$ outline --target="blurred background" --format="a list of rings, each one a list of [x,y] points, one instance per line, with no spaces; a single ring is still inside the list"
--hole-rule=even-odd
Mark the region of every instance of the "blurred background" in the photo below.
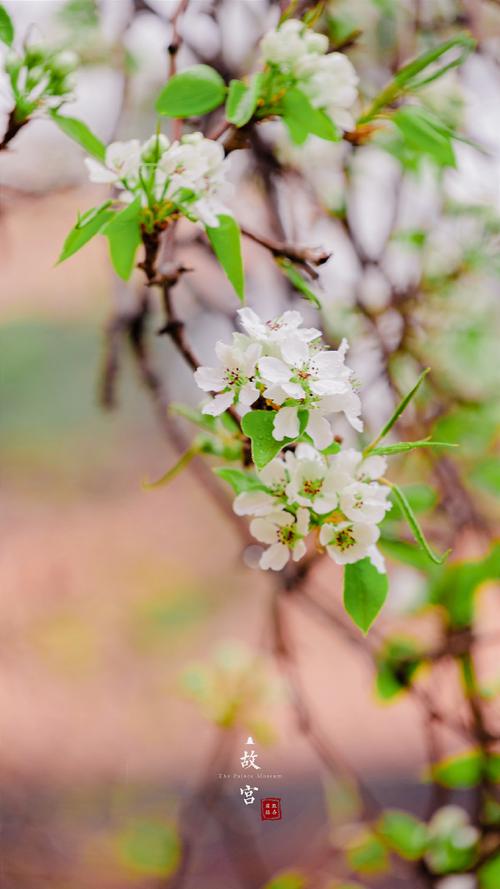
[[[177,457],[143,388],[130,350],[121,350],[116,410],[106,412],[98,402],[106,325],[115,307],[135,298],[136,282],[127,287],[114,280],[103,239],[96,239],[63,266],[54,264],[78,212],[104,201],[106,188],[88,184],[82,151],[46,120],[32,120],[0,156],[1,358],[1,530],[0,884],[2,889],[164,887],[180,861],[179,811],[186,799],[207,780],[224,782],[216,807],[192,804],[192,825],[203,822],[203,833],[185,885],[190,889],[260,887],[277,871],[308,865],[339,819],[356,803],[349,768],[360,772],[382,802],[421,810],[427,789],[418,784],[427,754],[419,710],[407,697],[388,705],[375,698],[373,669],[349,638],[335,636],[298,605],[290,608],[290,628],[312,713],[348,765],[336,785],[299,728],[272,655],[269,626],[271,579],[254,569],[255,555],[238,534],[228,514],[190,471],[165,488],[146,492],[142,482],[158,478]],[[303,149],[292,148],[278,122],[263,126],[262,146],[287,172],[274,186],[276,207],[289,240],[333,250],[314,286],[323,304],[322,322],[334,341],[348,334],[369,427],[377,428],[390,411],[393,393],[381,371],[399,331],[400,318],[389,301],[388,287],[403,293],[426,282],[427,302],[413,313],[412,355],[394,355],[403,392],[415,366],[429,363],[445,394],[434,418],[441,434],[462,442],[460,470],[467,495],[493,528],[500,477],[498,457],[498,248],[500,232],[500,6],[493,2],[356,0],[327,3],[334,39],[345,44],[369,94],[426,41],[444,39],[458,28],[471,28],[480,43],[465,65],[429,87],[428,103],[444,117],[460,121],[470,140],[456,144],[457,168],[443,171],[425,165],[412,177],[396,154],[370,143],[345,160],[349,147],[310,139]],[[155,129],[154,99],[165,80],[174,1],[12,0],[4,4],[16,24],[17,36],[75,49],[83,60],[66,113],[83,118],[102,140],[145,138]],[[256,63],[258,39],[279,17],[279,5],[258,0],[191,1],[181,23],[180,69],[201,59],[236,77]],[[198,240],[187,234],[183,254],[195,271],[180,284],[177,304],[198,353],[210,363],[214,340],[231,330],[236,306],[231,289]],[[411,565],[394,562],[391,567],[391,596],[379,626],[406,633],[410,613],[413,634],[429,643],[438,633],[435,613],[418,609],[425,597],[425,578]],[[269,317],[291,304],[301,309],[308,323],[319,320],[313,307],[289,292],[271,257],[257,245],[245,242],[249,304]],[[284,818],[268,825],[238,799],[239,783],[217,777],[239,771],[239,758],[251,734],[264,769],[281,777],[266,779],[270,795],[282,797]],[[279,236],[245,150],[232,154],[232,176],[239,189],[234,211],[247,226]],[[170,343],[153,337],[153,358],[173,400],[196,405],[198,392]],[[434,687],[451,710],[460,706],[460,687],[447,664],[435,670]],[[487,546],[465,521],[454,558],[478,558]],[[500,628],[497,592],[489,585],[482,592],[479,626]],[[338,216],[348,191],[350,218],[367,255],[362,268]],[[341,577],[332,563],[318,568],[318,586],[340,603]],[[430,470],[416,458],[398,470],[411,485]],[[497,680],[498,648],[488,645],[483,657],[485,678]],[[222,748],[216,738],[234,700],[239,713]],[[436,541],[446,537],[439,512],[429,522]],[[10,97],[2,90],[0,112],[7,118]],[[451,204],[472,207],[473,212],[444,212]],[[373,340],[370,318],[376,317],[378,341]],[[423,513],[435,504],[423,492]],[[153,303],[150,329],[160,320]]]

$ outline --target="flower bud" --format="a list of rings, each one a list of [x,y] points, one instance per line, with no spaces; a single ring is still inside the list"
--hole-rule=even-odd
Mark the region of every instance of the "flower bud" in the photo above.
[[[54,72],[60,76],[63,77],[73,72],[79,64],[79,58],[77,54],[71,50],[63,50],[54,56],[51,61],[51,67]]]
[[[148,139],[143,145],[141,149],[141,159],[147,163],[153,163],[157,161],[169,147],[170,143],[167,137],[162,134],[155,134]]]

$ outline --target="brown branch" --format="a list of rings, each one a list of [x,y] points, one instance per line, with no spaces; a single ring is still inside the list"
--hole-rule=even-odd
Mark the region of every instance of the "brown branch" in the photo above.
[[[15,115],[16,109],[14,108],[9,115],[7,123],[7,128],[0,144],[0,151],[6,150],[9,148],[9,144],[23,127],[29,122],[29,118],[19,121],[17,120]]]
[[[317,272],[311,266],[320,266],[326,262],[331,256],[331,252],[329,251],[308,247],[300,247],[259,234],[244,226],[241,226],[241,231],[244,236],[267,249],[274,257],[285,257],[296,263],[305,266],[311,276],[317,278]]]

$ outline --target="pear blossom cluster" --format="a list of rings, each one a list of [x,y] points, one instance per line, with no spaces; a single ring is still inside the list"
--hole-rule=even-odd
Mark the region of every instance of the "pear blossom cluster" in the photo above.
[[[18,123],[26,120],[34,114],[49,110],[57,111],[62,104],[73,96],[74,74],[79,62],[78,55],[69,49],[55,50],[31,42],[26,45],[21,52],[11,48],[7,53],[4,62],[5,74],[0,85],[0,103],[9,111],[13,112]]]
[[[342,449],[333,439],[332,416],[342,412],[356,430],[362,430],[359,397],[353,387],[352,372],[345,364],[346,340],[337,351],[326,348],[317,329],[304,327],[300,312],[290,310],[270,321],[263,321],[252,309],[245,307],[238,312],[243,333],[234,332],[231,345],[219,341],[214,348],[220,364],[216,367],[199,367],[194,374],[198,387],[214,395],[203,407],[204,413],[217,417],[231,407],[244,416],[254,409],[273,412],[272,436],[285,449],[256,473],[236,497],[232,507],[238,516],[252,516],[250,530],[254,537],[267,546],[258,562],[263,569],[281,570],[290,559],[298,561],[306,554],[309,533],[317,531],[317,542],[337,564],[345,565],[368,557],[379,572],[384,572],[384,562],[376,546],[380,532],[378,527],[390,506],[388,485],[379,481],[386,469],[386,459],[379,455],[365,455],[353,449]]]
[[[308,97],[314,107],[324,110],[341,130],[347,131],[354,127],[354,119],[352,109],[358,97],[357,85],[359,79],[353,66],[344,53],[337,52],[327,53],[329,42],[327,36],[313,31],[302,22],[296,19],[288,19],[277,28],[266,33],[260,44],[261,54],[264,62],[278,68],[283,74],[291,76],[299,87]]]
[[[250,526],[251,533],[258,541],[267,545],[260,559],[260,568],[281,570],[291,558],[297,562],[306,552],[306,538],[310,531],[318,531],[318,543],[324,548],[333,561],[340,565],[352,563],[368,557],[381,574],[385,569],[383,558],[375,545],[380,534],[378,526],[391,506],[388,500],[389,488],[377,481],[385,472],[386,462],[384,457],[376,455],[364,459],[361,453],[353,449],[346,449],[334,454],[323,454],[307,443],[299,443],[296,448],[273,460],[257,473],[263,488],[241,492],[235,499],[233,507],[236,514],[254,516]]]
[[[274,440],[296,439],[301,431],[301,421],[306,423],[303,430],[321,451],[332,443],[334,434],[331,420],[334,414],[343,413],[354,429],[361,431],[363,427],[360,417],[361,403],[354,386],[353,373],[344,363],[348,345],[344,339],[338,350],[327,349],[322,343],[319,329],[302,327],[302,315],[296,311],[287,311],[279,317],[266,322],[262,321],[252,309],[246,307],[238,311],[239,320],[244,333],[234,332],[231,345],[218,341],[214,349],[219,362],[217,367],[200,367],[195,372],[196,383],[203,391],[213,393],[214,397],[202,407],[204,413],[216,416],[235,405],[242,416],[253,407],[261,406],[274,410],[273,434]]]
[[[199,221],[206,226],[215,227],[219,225],[218,214],[228,212],[222,201],[227,165],[223,148],[218,142],[204,137],[200,132],[193,132],[171,143],[164,134],[155,134],[143,143],[136,139],[112,143],[107,147],[104,164],[92,158],[85,159],[91,182],[112,184],[119,191],[121,200],[127,203],[139,197],[142,207],[149,207],[161,220],[178,211],[193,221]]]

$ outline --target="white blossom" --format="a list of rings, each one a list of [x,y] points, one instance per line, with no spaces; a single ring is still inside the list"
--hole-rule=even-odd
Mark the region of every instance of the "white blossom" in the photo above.
[[[245,347],[237,337],[230,346],[220,341],[216,344],[215,351],[220,365],[215,368],[204,366],[199,367],[194,374],[196,383],[203,391],[217,393],[211,401],[203,407],[203,413],[216,416],[222,413],[233,404],[237,403],[245,409],[254,403],[259,396],[259,392],[252,380],[255,370],[257,361],[261,353],[261,346],[257,343],[251,343]]]
[[[286,500],[286,489],[289,479],[289,474],[286,461],[280,458],[275,458],[258,472],[259,479],[266,487],[267,491],[252,490],[240,493],[233,502],[233,509],[237,515],[264,515],[284,508]]]
[[[164,134],[154,134],[141,145],[136,139],[125,142],[114,142],[107,147],[104,164],[92,158],[85,159],[91,181],[103,184],[113,184],[121,190],[121,200],[128,203],[139,196],[143,207],[173,203],[189,218],[201,222],[206,226],[218,227],[220,214],[229,212],[222,201],[227,166],[223,146],[197,132],[186,135],[172,144]]]
[[[299,60],[295,67],[295,71],[299,79],[301,88],[308,96],[313,106],[324,109],[341,130],[348,130],[354,128],[355,124],[354,118],[351,110],[357,98],[357,85],[359,79],[352,64],[344,53],[334,52],[320,57],[308,56]]]
[[[289,481],[286,487],[286,492],[289,502],[293,502],[312,509],[319,514],[325,514],[335,509],[338,502],[338,495],[334,471],[325,458],[309,445],[301,443],[297,447],[295,453],[287,452],[286,457],[289,476]]]
[[[391,504],[387,500],[389,489],[385,486],[374,483],[368,484],[361,482],[354,482],[341,490],[339,501],[342,512],[351,520],[377,524],[383,520],[386,512],[391,508]]]
[[[109,145],[106,150],[104,165],[92,158],[86,158],[85,163],[89,172],[90,181],[97,183],[121,184],[124,188],[124,180],[131,179],[135,181],[138,175],[141,159],[141,146],[139,140],[135,139],[125,142],[114,142]]]
[[[268,31],[261,40],[260,48],[263,61],[279,66],[282,70],[293,70],[298,60],[311,55],[317,56],[325,52],[328,48],[328,39],[325,35],[314,32],[297,19],[287,19],[279,28]]]
[[[185,135],[179,142],[173,143],[168,151],[164,152],[159,162],[159,186],[165,192],[165,196],[174,199],[183,188],[195,194],[196,198],[186,206],[190,213],[194,215],[207,226],[217,227],[219,214],[227,211],[220,199],[219,192],[223,184],[227,165],[223,148],[221,144],[213,140],[205,138],[200,132]]]
[[[264,397],[280,408],[275,418],[273,434],[277,441],[298,436],[300,429],[299,409],[303,408],[309,411],[306,428],[316,447],[321,450],[328,446],[333,440],[333,432],[326,417],[333,413],[344,412],[348,420],[355,429],[362,430],[362,424],[359,415],[361,407],[358,395],[352,389],[351,372],[344,364],[348,344],[344,339],[338,351],[318,350],[293,333],[280,344],[281,357],[265,356],[260,359],[258,366],[260,375],[265,385]],[[296,405],[285,403],[291,400],[295,401]]]
[[[320,529],[320,543],[325,546],[328,554],[337,564],[342,565],[356,562],[368,556],[371,558],[374,554],[374,546],[379,536],[379,530],[375,525],[346,521],[342,521],[337,524],[325,523]],[[376,568],[380,570],[379,565],[374,562]]]
[[[345,54],[338,52],[327,53],[328,47],[328,39],[325,35],[316,33],[301,22],[290,18],[278,28],[267,33],[262,40],[260,45],[263,61],[278,67],[280,71],[293,77],[299,87],[309,98],[313,106],[325,110],[341,130],[351,130],[355,124],[352,108],[357,99],[357,86],[359,79],[352,64]]]
[[[264,321],[249,307],[245,307],[237,311],[241,326],[250,337],[268,347],[272,347],[280,344],[293,333],[306,343],[321,337],[321,332],[315,328],[305,328],[301,326],[303,321],[302,315],[297,311],[287,311],[275,319]]]
[[[255,518],[250,525],[250,531],[257,540],[269,545],[260,558],[260,567],[264,569],[280,570],[288,563],[290,555],[294,561],[298,561],[306,553],[306,546],[304,540],[309,528],[309,514],[307,509],[298,509],[296,517],[291,513],[283,511],[272,513],[264,517]]]

